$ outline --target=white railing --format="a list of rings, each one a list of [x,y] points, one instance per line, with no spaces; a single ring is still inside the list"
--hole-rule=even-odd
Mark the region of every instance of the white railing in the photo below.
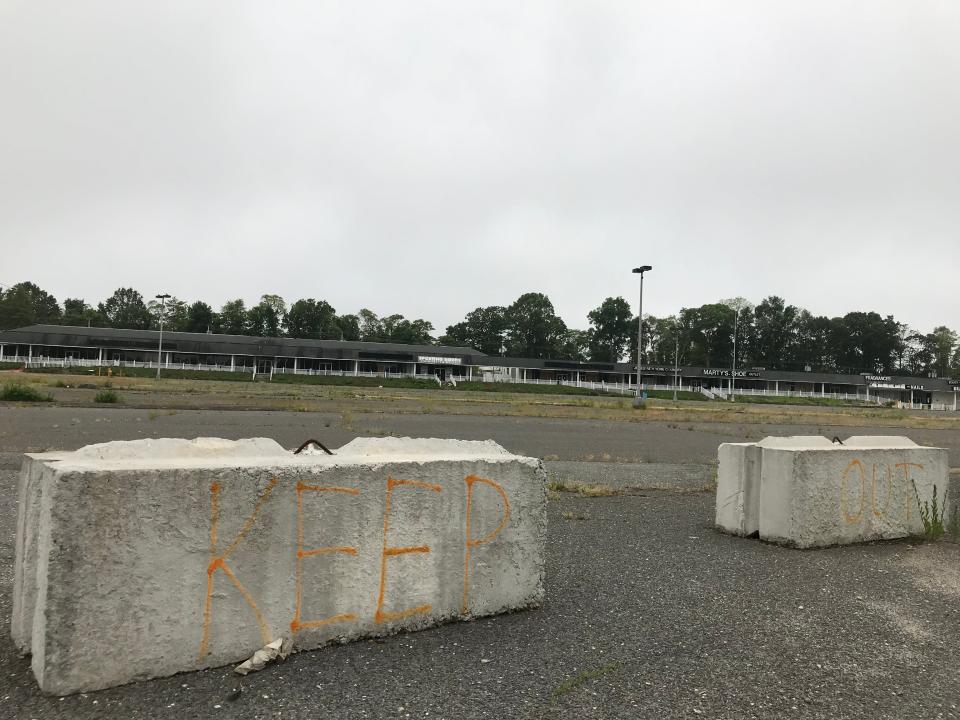
[[[100,360],[96,358],[55,358],[42,356],[0,355],[0,363],[22,363],[29,367],[89,368],[100,367],[156,369],[156,361]],[[636,384],[577,380],[554,380],[498,376],[491,380],[485,381],[481,371],[469,376],[453,376],[456,382],[502,382],[548,386],[560,385],[630,395],[636,393]],[[868,402],[883,405],[897,401],[877,394],[840,393],[775,389],[735,388],[736,396],[763,396],[795,398],[828,398],[840,400]],[[435,381],[436,375],[408,373],[302,368],[273,367],[272,374],[291,374],[307,376],[327,376],[393,379],[415,379]],[[176,369],[200,371],[248,373],[254,375],[270,375],[270,372],[256,372],[253,365],[170,363],[162,363],[161,369]],[[690,386],[658,385],[644,383],[644,390],[699,392],[709,399],[729,398],[729,390],[726,386],[713,388]],[[931,405],[897,403],[900,408],[920,410],[955,411],[952,403],[935,402]]]

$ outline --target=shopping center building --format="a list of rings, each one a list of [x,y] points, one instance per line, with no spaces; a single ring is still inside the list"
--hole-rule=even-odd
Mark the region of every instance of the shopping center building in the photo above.
[[[456,382],[465,381],[561,384],[627,393],[635,391],[637,379],[636,364],[570,361],[489,356],[469,347],[258,337],[201,333],[163,332],[162,349],[158,331],[36,325],[0,332],[0,362],[18,362],[29,366],[126,367],[161,367],[216,371],[248,372],[254,377],[271,377],[279,373],[425,378]],[[960,382],[939,378],[891,376],[868,373],[838,374],[737,368],[733,384],[737,395],[816,396],[871,401],[957,412]],[[731,388],[730,368],[644,366],[642,376],[644,388],[688,390],[710,397],[727,397]]]

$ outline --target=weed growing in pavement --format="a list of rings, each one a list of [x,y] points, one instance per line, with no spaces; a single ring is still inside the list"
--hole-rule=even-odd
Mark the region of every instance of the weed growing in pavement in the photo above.
[[[590,484],[574,481],[560,479],[549,482],[547,486],[548,490],[559,493],[563,492],[579,494],[584,497],[606,497],[616,495],[616,490],[608,485],[598,484]]]
[[[354,418],[353,414],[348,410],[343,410],[341,416],[341,424],[344,428],[351,429],[353,424]]]
[[[945,532],[944,520],[946,509],[946,491],[942,504],[938,499],[936,486],[934,483],[932,499],[921,503],[915,481],[913,483],[914,491],[920,515],[924,528],[923,537],[930,542],[942,537]]]
[[[553,691],[552,696],[555,699],[563,696],[588,681],[602,676],[618,669],[620,664],[615,662],[590,670],[585,670],[569,678],[562,683]]]
[[[3,389],[0,393],[0,400],[34,402],[45,402],[52,401],[53,398],[48,394],[41,393],[35,388],[19,382],[11,382],[4,385]]]
[[[579,513],[577,513],[570,511],[564,511],[561,515],[562,519],[567,520],[588,520],[590,516]]]
[[[116,391],[111,388],[104,388],[95,395],[94,402],[108,404],[113,404],[121,402],[120,396]]]

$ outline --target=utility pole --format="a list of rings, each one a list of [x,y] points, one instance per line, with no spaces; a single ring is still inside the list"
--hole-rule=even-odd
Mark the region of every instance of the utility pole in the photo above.
[[[162,355],[163,323],[164,325],[165,311],[165,300],[171,297],[169,294],[159,294],[155,297],[161,300],[159,337],[158,348],[158,361],[156,379],[160,380],[161,373]]]
[[[735,323],[733,341],[733,352],[730,387],[730,401],[735,403],[735,384],[737,357],[737,346],[738,324],[739,314],[740,308],[738,303],[735,309]]]
[[[673,400],[676,402],[678,398],[677,395],[677,390],[679,374],[679,329],[675,327],[675,370],[673,392]]]
[[[640,296],[638,320],[638,340],[637,363],[637,381],[636,392],[634,402],[634,408],[640,408],[644,407],[645,399],[642,394],[642,363],[643,341],[643,321],[642,317],[643,295],[643,287],[644,273],[651,270],[653,266],[645,265],[633,269],[632,272],[640,274]]]

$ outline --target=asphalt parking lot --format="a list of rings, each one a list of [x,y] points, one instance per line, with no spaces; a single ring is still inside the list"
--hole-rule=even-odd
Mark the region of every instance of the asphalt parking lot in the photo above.
[[[850,718],[959,717],[960,545],[891,542],[803,552],[719,534],[712,529],[713,497],[709,493],[640,492],[612,497],[585,498],[564,494],[549,501],[547,601],[540,609],[294,655],[245,679],[238,697],[231,667],[192,673],[62,699],[39,694],[26,659],[17,656],[6,632],[0,633],[0,717],[23,718],[538,718],[577,717]],[[178,413],[151,418],[145,410],[1,409],[0,424],[0,622],[9,623],[16,478],[19,454],[28,448],[73,447],[100,440],[161,435],[269,435],[289,447],[322,428],[334,446],[363,430],[363,418],[352,430],[305,413],[261,413],[233,416]],[[510,447],[509,438],[565,449],[567,458],[581,454],[582,426],[510,425],[473,428],[469,432],[442,417],[447,434],[488,433]],[[690,457],[703,461],[722,439],[718,433],[681,430]],[[682,446],[661,441],[666,462],[678,457]],[[424,433],[407,424],[405,434],[427,434],[430,420],[419,417]],[[407,422],[409,418],[379,418],[376,423]],[[264,433],[248,432],[255,423]]]

